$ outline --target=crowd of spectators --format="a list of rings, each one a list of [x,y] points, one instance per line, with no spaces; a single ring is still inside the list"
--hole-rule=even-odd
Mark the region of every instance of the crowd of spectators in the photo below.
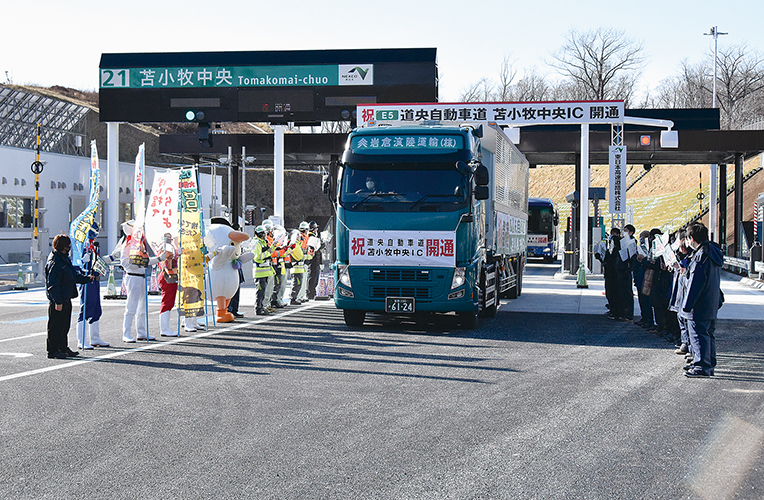
[[[724,301],[720,286],[720,273],[723,257],[720,247],[709,240],[707,227],[700,223],[694,223],[685,230],[676,232],[667,237],[657,228],[641,232],[638,240],[634,238],[635,228],[629,224],[622,230],[613,227],[607,240],[594,254],[603,264],[608,311],[606,315],[613,320],[633,323],[677,345],[675,353],[686,357],[685,375],[689,377],[713,376],[716,363],[715,342],[715,323],[718,309]],[[640,319],[634,319],[634,288],[636,288]]]

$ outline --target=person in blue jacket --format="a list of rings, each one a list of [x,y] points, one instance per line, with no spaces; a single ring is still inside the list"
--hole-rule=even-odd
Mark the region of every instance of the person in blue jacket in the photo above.
[[[71,299],[78,296],[76,283],[86,284],[93,278],[79,273],[74,268],[68,254],[71,247],[71,241],[69,237],[63,234],[58,234],[53,241],[53,250],[49,255],[45,266],[46,294],[49,299],[47,333],[47,346],[48,358],[63,359],[76,356],[80,353],[72,350],[68,347],[67,335],[71,325],[72,308]]]
[[[708,240],[708,228],[699,222],[688,227],[687,234],[688,242],[693,251],[688,271],[685,295],[679,314],[687,320],[687,329],[693,355],[693,361],[685,367],[685,377],[706,377],[714,375],[716,364],[715,325],[721,301],[720,279],[723,254],[718,245]]]

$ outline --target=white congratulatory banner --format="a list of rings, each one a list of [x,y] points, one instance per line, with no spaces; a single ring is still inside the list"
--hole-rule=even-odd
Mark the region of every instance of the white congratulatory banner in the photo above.
[[[626,146],[609,146],[609,212],[612,214],[622,214],[626,212],[627,167],[626,158]]]
[[[624,101],[560,101],[538,102],[491,102],[414,104],[410,103],[394,104],[358,104],[357,109],[357,126],[390,125],[400,125],[420,123],[424,121],[457,122],[474,122],[485,121],[507,126],[515,126],[549,124],[597,124],[622,123],[624,119]]]
[[[454,267],[456,263],[456,239],[455,232],[449,231],[413,231],[351,230],[349,241],[349,265],[387,265],[410,266],[446,267]]]

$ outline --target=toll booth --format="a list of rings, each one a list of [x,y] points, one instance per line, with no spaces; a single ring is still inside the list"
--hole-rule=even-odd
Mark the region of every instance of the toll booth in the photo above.
[[[578,190],[566,194],[566,201],[571,204],[571,215],[567,219],[564,243],[563,271],[573,275],[577,273],[580,260],[579,252],[580,230],[577,226],[580,219],[578,215],[580,207]],[[589,244],[586,265],[594,274],[601,274],[602,270],[599,261],[594,259],[592,251],[604,237],[603,219],[599,215],[599,202],[606,199],[606,187],[589,187],[589,198],[593,203],[593,216],[589,216],[588,229],[588,240]]]

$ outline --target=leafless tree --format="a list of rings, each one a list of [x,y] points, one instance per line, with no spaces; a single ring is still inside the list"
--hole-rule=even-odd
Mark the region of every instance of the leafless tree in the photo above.
[[[471,84],[460,93],[459,98],[459,102],[484,102],[493,100],[494,90],[495,84],[488,77],[484,77]]]
[[[623,99],[627,101],[633,97],[634,88],[639,76],[639,70],[643,67],[645,60],[643,43],[626,37],[624,32],[606,28],[599,28],[584,33],[573,29],[566,34],[566,42],[559,50],[552,54],[552,59],[548,64],[559,72],[565,79],[575,83],[575,88],[582,92],[577,98],[582,99]]]
[[[545,76],[539,74],[536,68],[534,67],[524,73],[523,77],[513,86],[511,94],[511,100],[520,101],[541,101],[550,99],[550,86],[547,82]]]
[[[744,125],[755,118],[757,109],[761,118],[762,101],[764,101],[764,57],[749,49],[746,44],[741,44],[718,51],[717,76],[718,74],[717,91],[718,103],[723,113],[725,122],[725,128],[734,129]]]
[[[505,56],[502,62],[499,72],[499,78],[495,94],[492,100],[501,101],[508,101],[512,99],[512,83],[516,77],[517,71],[512,64],[509,56]]]

